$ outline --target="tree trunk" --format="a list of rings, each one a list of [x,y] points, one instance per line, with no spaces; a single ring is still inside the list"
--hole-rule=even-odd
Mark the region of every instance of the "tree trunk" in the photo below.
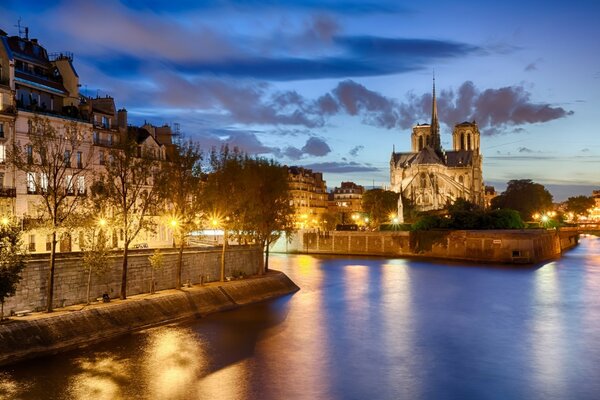
[[[222,282],[224,282],[225,278],[225,258],[227,243],[227,231],[228,230],[224,229],[222,253],[221,263],[220,280]]]
[[[88,276],[87,286],[86,295],[86,305],[89,305],[90,303],[90,295],[91,281],[92,269],[93,268],[89,267]]]
[[[124,300],[126,299],[127,281],[128,256],[128,247],[129,243],[126,242],[124,246],[123,260],[122,269],[122,277],[121,286],[120,297],[123,301]]]
[[[270,245],[269,241],[266,241],[265,252],[264,270],[263,273],[267,273],[269,268],[268,266],[269,258],[269,249]]]
[[[182,283],[182,259],[184,247],[184,240],[183,235],[181,235],[178,255],[177,270],[177,274],[176,289],[181,289]]]
[[[150,293],[153,294],[155,293],[155,285],[154,270],[154,266],[151,265],[151,284]]]
[[[52,241],[50,259],[50,263],[48,275],[47,298],[47,306],[46,308],[48,313],[53,312],[53,306],[54,284],[55,267],[56,247],[57,242],[56,237],[56,231],[53,231],[52,236]]]

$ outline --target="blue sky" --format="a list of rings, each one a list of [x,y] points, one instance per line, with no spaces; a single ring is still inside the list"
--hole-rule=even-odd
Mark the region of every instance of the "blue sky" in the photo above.
[[[393,145],[397,151],[409,151],[411,126],[430,120],[431,78],[435,69],[443,147],[451,148],[450,133],[454,123],[476,119],[483,134],[484,179],[501,190],[508,180],[527,178],[547,185],[558,201],[600,187],[600,131],[596,118],[600,99],[600,53],[598,49],[600,6],[596,1],[559,2],[535,1],[353,1],[313,0],[301,1],[249,0],[227,1],[100,0],[46,2],[3,0],[0,4],[0,28],[15,35],[17,19],[50,51],[74,51],[75,63],[85,93],[115,96],[118,107],[126,107],[133,123],[179,123],[186,136],[198,140],[206,149],[226,142],[288,165],[303,165],[323,172],[330,188],[349,180],[368,186],[389,184],[389,158]]]

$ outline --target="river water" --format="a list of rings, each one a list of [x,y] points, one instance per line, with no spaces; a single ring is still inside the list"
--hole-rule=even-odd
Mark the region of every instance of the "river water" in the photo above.
[[[0,398],[25,399],[463,399],[600,399],[600,238],[588,237],[561,259],[534,267],[508,267],[431,263],[413,260],[355,257],[316,257],[305,255],[271,255],[272,267],[283,271],[303,289],[294,295],[181,324],[154,328],[88,348],[0,369]]]

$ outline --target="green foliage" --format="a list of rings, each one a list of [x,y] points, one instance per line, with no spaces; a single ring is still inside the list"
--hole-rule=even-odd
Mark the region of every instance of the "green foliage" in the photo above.
[[[574,213],[575,215],[586,214],[588,209],[595,207],[595,201],[593,197],[589,196],[585,196],[581,195],[581,196],[568,197],[566,204],[566,211]]]
[[[225,145],[219,152],[213,149],[210,156],[210,165],[212,172],[208,175],[203,191],[204,209],[219,220],[222,228],[235,232],[240,240],[253,241],[260,244],[265,250],[265,265],[268,266],[268,246],[285,233],[289,238],[293,232],[293,209],[290,203],[290,195],[288,183],[287,168],[280,165],[274,161],[261,158],[251,158],[234,147],[232,151]]]
[[[398,198],[399,194],[395,192],[381,189],[372,189],[367,191],[363,194],[362,203],[363,211],[368,214],[372,225],[377,226],[390,220],[390,214],[394,214],[397,213],[398,207]]]
[[[164,257],[160,249],[155,249],[152,255],[148,257],[149,262],[151,267],[154,271],[162,269],[164,260]]]
[[[413,230],[418,231],[440,229],[475,230],[498,229],[521,229],[525,226],[517,211],[508,209],[485,211],[476,208],[471,211],[464,211],[463,205],[458,206],[446,216],[428,215],[422,217],[413,224]]]
[[[552,196],[542,184],[535,183],[528,179],[522,180],[512,180],[508,182],[506,191],[492,200],[491,207],[494,209],[512,209],[519,212],[523,220],[527,220],[531,219],[533,214],[553,209]]]
[[[2,224],[0,227],[0,301],[1,305],[0,316],[1,321],[3,318],[3,307],[6,298],[14,295],[17,285],[21,279],[20,275],[25,266],[25,255],[22,250],[21,235],[20,227],[15,224]]]

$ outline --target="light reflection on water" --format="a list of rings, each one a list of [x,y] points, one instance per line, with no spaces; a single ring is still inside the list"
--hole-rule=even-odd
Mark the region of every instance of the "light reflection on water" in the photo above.
[[[0,370],[0,398],[37,399],[315,399],[532,399],[596,399],[600,388],[600,238],[583,238],[581,245],[561,259],[533,268],[435,264],[409,260],[360,257],[350,258],[272,255],[271,267],[284,271],[303,289],[295,295],[177,325],[154,328],[89,348],[25,363]]]

